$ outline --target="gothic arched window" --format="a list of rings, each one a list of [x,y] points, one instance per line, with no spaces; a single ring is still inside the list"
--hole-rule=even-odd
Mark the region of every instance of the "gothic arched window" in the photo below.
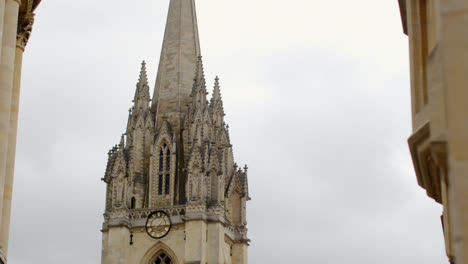
[[[164,253],[160,253],[154,262],[154,264],[168,264],[172,263],[172,261],[168,255]]]
[[[159,161],[158,185],[158,195],[164,195],[162,194],[168,195],[170,192],[170,173],[171,153],[169,148],[167,144],[165,143],[164,143],[160,150]]]

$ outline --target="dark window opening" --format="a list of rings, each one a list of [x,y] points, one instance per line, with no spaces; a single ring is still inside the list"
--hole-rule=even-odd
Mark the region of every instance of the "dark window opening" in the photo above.
[[[131,202],[131,209],[135,209],[136,205],[136,201],[135,197],[132,197]]]
[[[170,171],[170,152],[168,148],[166,155],[166,171]]]
[[[163,152],[161,149],[159,159],[159,171],[162,171],[163,167]]]
[[[159,175],[158,188],[158,195],[162,195],[163,178],[162,175]]]
[[[154,263],[155,264],[171,264],[172,262],[172,261],[165,253],[161,253],[156,259]]]
[[[168,174],[166,174],[165,179],[165,194],[167,195],[169,194],[170,184],[170,175]]]

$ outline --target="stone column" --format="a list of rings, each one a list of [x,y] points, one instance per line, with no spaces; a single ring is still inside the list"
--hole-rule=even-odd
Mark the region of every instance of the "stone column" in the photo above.
[[[14,66],[15,62],[16,42],[18,18],[20,0],[6,0],[5,5],[5,10],[3,22],[3,30],[0,65],[0,198],[1,202],[0,207],[3,207],[4,185],[6,170],[8,143],[11,104],[13,85]],[[0,248],[0,255],[2,252],[2,248]]]
[[[21,14],[18,21],[17,40],[15,55],[15,61],[12,96],[11,103],[8,142],[8,146],[5,178],[4,187],[3,205],[1,217],[0,246],[6,257],[8,253],[8,244],[10,225],[12,194],[15,163],[17,134],[19,108],[20,90],[23,53],[31,32],[32,26],[34,19],[34,14],[30,13],[25,14]]]

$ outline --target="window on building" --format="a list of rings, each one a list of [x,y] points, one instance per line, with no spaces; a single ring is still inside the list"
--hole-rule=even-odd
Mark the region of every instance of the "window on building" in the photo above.
[[[170,173],[171,165],[170,167],[171,159],[171,153],[169,147],[166,143],[164,143],[160,151],[159,160],[159,170],[158,174],[159,174],[158,180],[159,178],[158,187],[158,195],[169,195],[170,193]]]
[[[169,194],[170,184],[170,175],[168,174],[166,174],[165,179],[165,194],[167,195]]]
[[[163,166],[164,156],[163,150],[160,151],[159,162],[159,171],[162,171],[163,170]]]
[[[166,171],[170,171],[170,153],[169,149],[167,149],[166,154]]]
[[[135,197],[132,197],[131,200],[131,207],[130,205],[131,209],[135,209],[136,205],[136,201]]]
[[[158,180],[158,195],[162,195],[163,177],[162,175],[159,175]]]
[[[161,254],[160,253],[154,262],[154,264],[168,264],[172,263],[172,261],[169,256],[166,255],[168,254],[162,253]]]

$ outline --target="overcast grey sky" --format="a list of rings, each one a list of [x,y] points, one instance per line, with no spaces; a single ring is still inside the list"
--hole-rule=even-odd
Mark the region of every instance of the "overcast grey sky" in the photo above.
[[[206,75],[211,86],[215,76],[219,75],[236,162],[249,165],[249,187],[252,200],[248,205],[248,228],[252,242],[249,251],[249,263],[395,264],[435,264],[446,263],[440,219],[441,209],[417,184],[406,141],[411,132],[408,51],[407,37],[403,34],[396,0],[319,1],[307,0],[197,0],[199,28]],[[146,59],[150,81],[154,84],[169,0],[138,0],[130,1],[108,0],[44,0],[37,10],[36,23],[24,58],[9,264],[100,263],[102,214],[104,209],[105,184],[99,180],[104,174],[108,149],[117,143],[125,129],[141,61]]]

